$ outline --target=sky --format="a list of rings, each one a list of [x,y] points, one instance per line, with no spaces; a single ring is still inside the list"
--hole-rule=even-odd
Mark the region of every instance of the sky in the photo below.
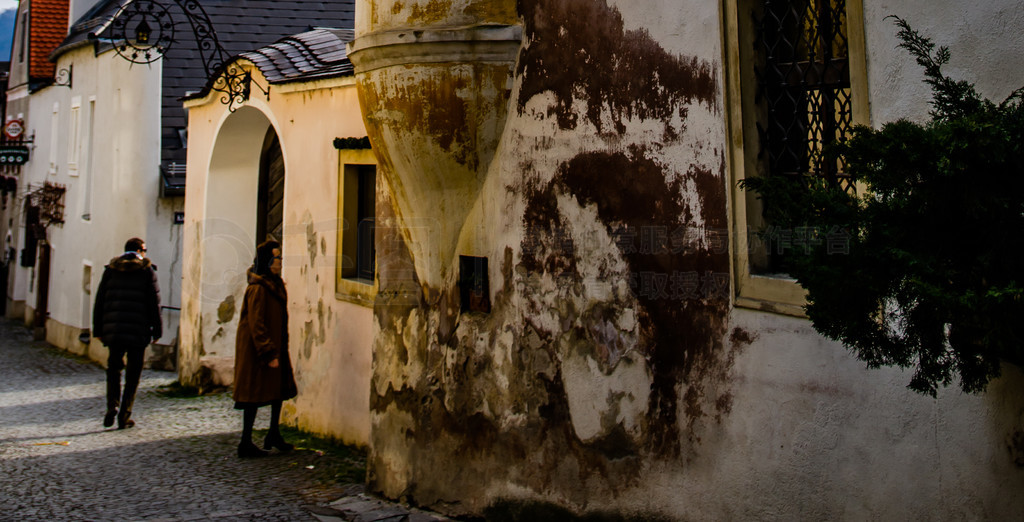
[[[17,2],[9,0],[0,0],[0,61],[8,61],[9,58],[15,19]]]

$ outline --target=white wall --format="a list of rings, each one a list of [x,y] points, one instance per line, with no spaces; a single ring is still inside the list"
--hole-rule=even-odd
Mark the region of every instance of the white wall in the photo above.
[[[84,350],[69,332],[91,326],[91,307],[83,304],[83,265],[91,264],[93,296],[106,262],[123,252],[124,241],[135,235],[146,240],[149,256],[157,266],[164,306],[179,306],[181,225],[173,225],[173,212],[182,208],[182,200],[159,198],[160,105],[161,61],[144,68],[106,54],[95,57],[91,45],[64,54],[58,63],[60,69],[74,64],[73,88],[54,85],[31,95],[28,129],[36,134],[35,149],[25,171],[24,184],[38,185],[47,181],[65,185],[65,224],[48,227],[48,237],[53,249],[49,301],[49,318],[57,323],[47,335],[50,342],[77,352]],[[71,112],[73,104],[78,104],[80,148],[76,171],[70,164]],[[35,306],[34,270],[18,268],[18,289],[30,286],[24,294],[29,307]],[[177,313],[165,311],[163,344],[174,343],[177,327]],[[105,359],[105,350],[93,341],[90,354],[96,359]],[[52,141],[54,104],[58,104],[56,149]],[[86,191],[91,191],[91,204],[86,204]],[[49,158],[57,159],[52,170]]]
[[[929,38],[938,46],[948,46],[953,56],[943,71],[955,80],[966,80],[974,83],[982,95],[999,103],[1014,90],[1024,86],[1024,52],[1024,2],[1017,0],[995,0],[971,2],[960,0],[906,1],[864,0],[865,29],[868,49],[867,58],[873,126],[901,118],[924,121],[929,113],[930,88],[920,80],[924,78],[922,69],[906,51],[898,49],[897,28],[887,16],[893,15],[903,18],[922,35]]]

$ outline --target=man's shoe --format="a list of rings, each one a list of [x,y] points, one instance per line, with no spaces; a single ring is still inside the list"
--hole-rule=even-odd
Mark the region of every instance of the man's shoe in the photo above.
[[[238,449],[238,454],[239,458],[256,458],[265,457],[270,454],[260,449],[250,441],[251,442],[244,442],[239,444]]]
[[[275,448],[282,452],[288,452],[295,448],[294,446],[284,441],[283,437],[279,434],[268,434],[265,439],[264,444],[264,449],[269,450]]]
[[[124,418],[118,415],[117,421],[118,425],[118,429],[124,429],[133,427],[136,423],[131,419],[126,417]]]
[[[103,422],[103,426],[108,428],[113,426],[117,414],[117,410],[108,410],[105,415]]]

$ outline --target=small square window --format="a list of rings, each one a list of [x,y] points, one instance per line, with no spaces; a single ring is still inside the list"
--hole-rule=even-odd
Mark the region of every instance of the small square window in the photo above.
[[[486,257],[460,256],[459,286],[461,301],[461,311],[466,312],[478,312],[489,313],[491,306],[489,295],[488,261]]]

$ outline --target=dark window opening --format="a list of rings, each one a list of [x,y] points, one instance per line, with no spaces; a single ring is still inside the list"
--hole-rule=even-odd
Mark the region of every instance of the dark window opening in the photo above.
[[[756,63],[754,67],[757,89],[755,97],[758,113],[759,161],[763,163],[763,175],[806,176],[821,177],[851,192],[856,189],[845,172],[843,158],[826,158],[823,153],[829,144],[847,139],[853,126],[846,6],[845,0],[801,0],[783,1],[761,0],[759,9],[755,10],[756,39],[755,43]],[[786,272],[785,245],[776,244],[771,223],[761,224],[767,256],[762,256],[760,262],[752,257],[755,272]]]
[[[461,311],[466,312],[478,312],[489,313],[491,306],[489,299],[489,289],[488,266],[487,257],[460,256],[459,284],[461,303]]]
[[[25,209],[25,224],[24,243],[20,258],[20,266],[28,268],[35,266],[39,240],[43,238],[44,231],[40,219],[40,210],[38,206],[26,204]]]
[[[376,165],[345,165],[343,176],[343,202],[342,214],[345,228],[342,235],[342,278],[355,279],[372,284],[375,277],[375,243],[376,183]]]
[[[19,56],[19,62],[25,62],[25,54],[27,45],[26,41],[26,37],[29,29],[27,25],[27,13],[22,13],[21,20],[20,29]]]

